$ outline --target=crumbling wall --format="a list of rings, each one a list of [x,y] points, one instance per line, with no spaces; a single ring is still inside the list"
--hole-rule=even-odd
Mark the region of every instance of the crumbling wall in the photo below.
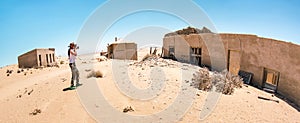
[[[170,56],[169,52],[169,48],[170,46],[174,46],[175,52],[175,56],[177,60],[190,63],[191,61],[191,48],[201,48],[201,62],[203,65],[211,67],[212,66],[214,70],[221,71],[225,69],[226,69],[226,58],[225,56],[226,52],[223,45],[224,45],[219,35],[217,34],[209,33],[205,33],[203,34],[199,34],[179,35],[174,35],[168,36],[163,39],[164,54],[165,58]]]
[[[253,35],[242,35],[232,34],[232,36],[230,37],[223,36],[223,40],[229,40],[240,42],[240,50],[241,54],[240,69],[241,70],[253,73],[254,74],[253,79],[251,83],[259,87],[263,87],[264,82],[263,77],[264,79],[264,68],[274,70],[280,73],[277,88],[277,92],[283,95],[291,100],[295,102],[299,105],[300,103],[300,96],[299,98],[300,90],[300,77],[298,77],[300,72],[300,55],[296,53],[300,53],[300,46],[290,43],[276,40],[272,39],[258,37]],[[228,43],[228,49],[236,48],[233,45]]]
[[[23,54],[18,57],[18,64],[19,68],[25,68],[37,66],[37,60],[36,53],[37,51],[35,50],[33,50],[28,52],[24,54]]]
[[[176,46],[175,51],[179,49],[181,50],[175,53],[180,55],[189,54],[182,49],[190,49],[190,47],[202,47],[202,63],[207,65],[211,65],[211,57],[217,57],[228,68],[231,63],[228,63],[229,59],[228,54],[229,51],[233,51],[235,54],[230,57],[233,57],[231,61],[240,70],[247,72],[253,73],[252,84],[261,88],[263,87],[264,72],[264,68],[274,70],[280,73],[279,77],[279,81],[277,87],[277,92],[283,95],[293,101],[300,106],[300,76],[299,78],[300,70],[300,46],[295,44],[290,43],[266,38],[262,38],[255,35],[239,34],[219,34],[223,43],[224,49],[224,53],[218,52],[220,53],[211,54],[215,52],[214,48],[218,46],[212,41],[218,40],[217,35],[212,33],[210,34],[197,34],[181,35],[184,39],[177,38],[173,35],[168,35],[164,37],[164,48],[168,48],[168,46],[173,44]],[[186,41],[189,45],[189,47],[175,44],[179,41],[180,41],[182,45],[182,41]],[[164,52],[164,56],[169,56],[168,52]],[[213,50],[208,50],[207,46],[208,46]],[[188,58],[185,60],[189,60]]]
[[[176,35],[175,37],[174,35],[175,41],[174,40],[175,44],[174,42],[175,52],[175,56],[178,61],[188,63],[190,60],[190,47],[189,45],[184,38],[185,37],[179,36],[181,35]]]
[[[169,47],[174,47],[174,36],[167,36],[169,37],[164,37],[163,40],[163,56],[165,57],[169,57],[170,56],[169,51]]]

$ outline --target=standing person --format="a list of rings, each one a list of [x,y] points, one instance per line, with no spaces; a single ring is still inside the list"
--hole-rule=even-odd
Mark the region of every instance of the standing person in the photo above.
[[[71,43],[70,43],[68,52],[69,60],[69,65],[71,69],[72,75],[71,81],[71,85],[70,87],[71,89],[75,89],[77,85],[78,86],[83,85],[79,83],[79,72],[76,66],[75,62],[77,54],[76,50],[76,46],[73,42]],[[74,86],[74,80],[76,80],[76,86]]]

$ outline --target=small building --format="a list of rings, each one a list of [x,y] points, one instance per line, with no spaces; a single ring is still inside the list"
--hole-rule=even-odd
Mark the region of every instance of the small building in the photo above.
[[[137,44],[133,42],[122,42],[115,40],[115,42],[113,43],[108,45],[107,48],[107,58],[113,59],[130,60],[137,60]]]
[[[164,57],[173,57],[181,62],[185,62],[202,66],[208,66],[215,70],[222,71],[220,70],[226,69],[230,72],[237,75],[237,74],[243,77],[242,73],[250,73],[252,79],[249,79],[249,83],[260,88],[267,89],[283,95],[300,106],[300,79],[299,75],[300,71],[300,46],[292,43],[278,40],[260,37],[253,35],[242,34],[210,33],[210,32],[197,29],[189,28],[166,34],[163,40],[163,49]]]
[[[44,67],[48,66],[52,66],[56,64],[55,55],[55,48],[47,48],[43,49],[34,49],[30,51],[19,56],[18,57],[18,62],[19,68],[26,68],[39,67],[44,66]]]

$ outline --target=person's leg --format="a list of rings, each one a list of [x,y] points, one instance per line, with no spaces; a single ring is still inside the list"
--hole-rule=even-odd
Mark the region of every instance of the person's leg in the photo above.
[[[79,85],[79,72],[77,68],[75,62],[74,64],[74,70],[75,78],[74,78],[76,81],[76,85]]]
[[[70,63],[69,65],[71,69],[72,75],[71,82],[71,86],[74,86],[74,80],[76,76],[75,77],[76,74],[74,68],[75,68],[73,63]]]

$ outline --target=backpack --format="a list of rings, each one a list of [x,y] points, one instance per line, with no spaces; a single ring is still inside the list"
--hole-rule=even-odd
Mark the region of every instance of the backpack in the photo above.
[[[70,51],[71,49],[69,47],[68,52],[68,57],[70,57]]]

